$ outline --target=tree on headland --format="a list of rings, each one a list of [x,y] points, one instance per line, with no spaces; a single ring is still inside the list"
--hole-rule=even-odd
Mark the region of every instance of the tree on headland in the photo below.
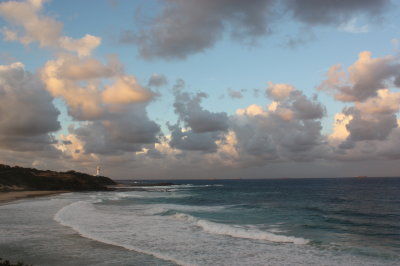
[[[0,266],[34,266],[32,265],[25,264],[22,262],[17,262],[16,264],[12,263],[11,262],[7,260],[2,260],[4,259],[0,258]]]
[[[100,190],[104,190],[107,186],[117,184],[112,180],[103,176],[95,176],[70,170],[66,172],[59,172],[47,170],[40,170],[32,168],[27,168],[15,166],[13,167],[6,165],[0,164],[0,190],[4,191],[8,188],[17,187],[27,190],[66,190],[77,191]]]

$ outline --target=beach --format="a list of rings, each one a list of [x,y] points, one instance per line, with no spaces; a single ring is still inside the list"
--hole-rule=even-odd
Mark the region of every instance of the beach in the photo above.
[[[10,202],[12,201],[26,198],[39,197],[54,195],[68,192],[70,191],[10,191],[6,192],[0,192],[0,204]]]

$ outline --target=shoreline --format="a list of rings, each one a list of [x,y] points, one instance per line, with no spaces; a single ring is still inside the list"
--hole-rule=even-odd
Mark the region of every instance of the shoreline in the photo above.
[[[17,200],[30,198],[37,197],[42,197],[54,195],[71,192],[66,190],[60,191],[37,190],[30,190],[28,191],[16,191],[0,192],[0,204],[3,204],[12,202]]]

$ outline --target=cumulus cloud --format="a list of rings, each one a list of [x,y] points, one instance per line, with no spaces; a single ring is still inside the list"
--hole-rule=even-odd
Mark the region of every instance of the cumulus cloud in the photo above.
[[[95,156],[99,155],[112,156],[141,151],[144,145],[157,143],[160,128],[157,124],[149,119],[146,111],[147,103],[153,98],[154,94],[139,84],[134,76],[125,74],[121,65],[117,59],[113,57],[105,64],[96,59],[89,57],[82,58],[78,56],[69,54],[61,54],[58,58],[47,62],[41,73],[42,80],[46,85],[46,89],[55,97],[59,97],[65,100],[68,112],[75,120],[82,121],[78,127],[71,127],[69,135],[63,137],[69,144],[62,143],[56,147],[73,159],[79,158],[86,160],[92,160],[91,155]]]
[[[112,56],[106,65],[98,60],[90,57],[81,58],[77,56],[69,54],[62,54],[57,59],[48,61],[40,73],[43,81],[46,85],[47,90],[55,97],[61,97],[66,101],[69,113],[74,119],[83,121],[100,119],[120,109],[125,105],[141,102],[146,102],[152,99],[154,95],[151,91],[141,86],[133,76],[124,73],[121,65],[117,59]],[[109,85],[103,85],[104,78],[105,79],[114,81]]]
[[[123,104],[139,102],[146,102],[150,100],[153,96],[152,92],[140,86],[136,80],[133,76],[121,76],[116,78],[115,83],[109,86],[105,86],[105,90],[102,93],[102,98],[105,103],[119,104]]]
[[[62,35],[63,24],[44,14],[42,9],[44,1],[36,0],[28,0],[19,2],[9,1],[0,4],[0,14],[11,26],[2,30],[4,38],[27,44],[37,42],[40,47],[54,48],[58,52],[56,58],[47,62],[43,68],[38,70],[39,76],[33,75],[23,69],[23,65],[19,63],[8,66],[0,66],[0,148],[5,149],[1,153],[7,155],[14,150],[27,152],[34,151],[44,155],[51,153],[73,162],[79,162],[80,166],[91,165],[106,157],[116,161],[124,159],[128,163],[136,153],[150,152],[155,158],[157,151],[153,147],[159,140],[160,126],[149,119],[146,109],[148,102],[155,96],[152,91],[140,85],[134,76],[125,73],[123,66],[115,56],[109,56],[105,63],[91,56],[91,52],[102,42],[100,38],[87,34],[79,40]],[[53,106],[52,97],[64,99],[69,116],[81,123],[75,123],[69,127],[69,134],[59,136],[59,141],[51,133],[60,129],[60,123],[56,120],[60,112]],[[152,80],[155,85],[162,85],[163,80],[161,76]],[[38,160],[31,163],[39,166],[44,164]],[[8,111],[17,109],[16,113]]]
[[[16,28],[15,30],[6,28],[4,29],[7,40],[18,40],[24,44],[28,44],[33,42],[38,41],[41,47],[52,46],[57,42],[62,30],[62,23],[58,22],[52,18],[39,14],[42,8],[44,1],[32,1],[19,2],[13,1],[4,2],[0,4],[0,15],[8,21],[17,27],[22,27],[22,29]]]
[[[184,86],[183,81],[178,81],[174,89],[175,100],[174,105],[175,112],[178,116],[179,120],[177,124],[168,126],[171,133],[171,138],[169,142],[170,146],[177,149],[207,152],[215,152],[217,149],[216,141],[222,138],[223,134],[229,127],[227,114],[223,112],[211,112],[204,109],[201,105],[202,100],[208,96],[204,93],[191,94],[182,90]],[[179,124],[183,123],[183,127]]]
[[[397,120],[395,115],[391,113],[387,114],[369,114],[363,113],[353,108],[348,108],[350,109],[345,110],[345,114],[352,116],[352,120],[348,123],[347,128],[350,134],[349,136],[349,140],[357,141],[370,140],[385,140],[391,131],[393,129],[397,127]]]
[[[320,25],[330,25],[354,31],[362,31],[366,29],[355,25],[353,21],[361,16],[370,21],[379,21],[385,11],[390,4],[390,0],[377,1],[373,0],[327,1],[309,0],[287,1],[269,0],[244,1],[238,0],[163,0],[164,4],[159,14],[145,20],[139,31],[126,30],[121,33],[120,42],[125,43],[132,43],[138,46],[140,55],[144,58],[151,59],[158,57],[166,59],[183,59],[192,54],[203,52],[211,47],[228,33],[234,40],[238,40],[247,44],[253,44],[259,37],[271,34],[275,25],[279,23],[279,19],[287,19],[287,14],[291,14],[293,19],[300,21],[309,26]]]
[[[18,41],[26,45],[34,42],[38,42],[40,47],[48,47],[62,49],[69,51],[75,52],[80,56],[88,56],[101,42],[101,38],[87,34],[80,39],[74,39],[70,37],[62,35],[63,23],[60,22],[49,16],[44,15],[42,11],[45,0],[27,0],[22,2],[10,1],[0,3],[0,14],[6,21],[10,23],[11,27],[4,27],[1,31],[3,34],[5,40],[12,41]]]
[[[223,0],[214,1],[208,0],[203,1],[189,0],[167,0],[161,13],[142,30],[138,32],[124,31],[119,40],[124,43],[133,43],[139,46],[141,56],[150,59],[156,57],[162,57],[168,59],[180,58],[182,59],[193,53],[201,52],[213,46],[215,42],[223,36],[225,29],[228,29],[234,38],[250,41],[258,36],[264,35],[270,32],[267,21],[270,13],[270,6],[273,1],[267,0],[260,0],[248,2],[239,1]]]
[[[229,128],[226,138],[219,142],[219,156],[222,161],[231,161],[231,164],[242,166],[265,165],[271,162],[292,160],[299,161],[312,160],[322,156],[324,138],[321,134],[321,119],[325,114],[325,108],[315,99],[309,99],[304,94],[288,84],[277,84],[269,83],[267,93],[274,101],[267,110],[260,106],[254,104],[244,109],[237,110],[236,114],[230,117]]]
[[[148,119],[147,115],[143,108],[132,108],[127,112],[118,116],[111,120],[107,120],[90,122],[77,128],[71,128],[70,133],[78,139],[82,146],[79,152],[86,154],[104,154],[102,155],[120,154],[126,152],[135,152],[143,150],[143,144],[154,144],[157,140],[157,135],[160,129],[156,123]]]
[[[400,92],[392,92],[388,89],[382,89],[377,91],[377,96],[372,98],[368,98],[368,99],[362,102],[355,102],[355,108],[362,111],[363,113],[370,114],[389,114],[398,112],[400,108]]]
[[[181,128],[177,125],[170,125],[169,129],[171,132],[171,139],[168,144],[173,148],[185,151],[200,151],[205,153],[209,153],[216,152],[217,148],[216,141],[222,137],[219,131],[197,133],[191,130],[186,131]]]
[[[49,134],[60,129],[60,124],[57,119],[59,112],[52,103],[52,98],[46,90],[38,77],[26,71],[22,63],[13,63],[13,64],[0,66],[0,146],[7,149],[14,150],[28,151],[35,150],[52,149],[51,144],[56,143],[55,138]]]
[[[295,90],[295,89],[292,85],[288,84],[274,84],[271,82],[268,83],[269,87],[267,89],[267,93],[268,97],[276,101],[282,100],[288,97],[291,93],[291,92]]]
[[[359,101],[363,101],[370,97],[373,97],[377,95],[377,91],[385,88],[393,84],[398,87],[397,80],[399,80],[400,72],[400,65],[396,56],[386,56],[378,58],[372,58],[371,52],[365,51],[360,53],[357,61],[348,68],[348,75],[342,70],[340,65],[335,65],[330,68],[327,74],[327,78],[319,87],[319,89],[324,90],[333,91],[337,100],[348,102]]]
[[[101,42],[101,38],[92,35],[86,34],[85,36],[80,39],[74,39],[70,37],[64,36],[59,38],[59,43],[61,47],[68,51],[72,51],[75,52],[80,56],[86,56],[90,55],[92,50],[93,50],[98,46],[99,46]]]
[[[223,131],[227,130],[228,126],[228,115],[224,112],[214,113],[209,111],[202,108],[201,103],[202,99],[206,98],[208,96],[204,93],[198,93],[194,95],[178,90],[175,93],[175,102],[174,104],[175,112],[184,123],[186,127],[190,127],[195,133],[201,133],[217,131]]]
[[[330,143],[336,148],[339,153],[346,154],[344,158],[362,158],[366,156],[365,152],[379,156],[378,150],[383,146],[387,146],[387,143],[393,141],[392,133],[398,130],[398,123],[397,116],[400,106],[400,92],[392,92],[392,88],[398,87],[397,81],[400,71],[398,58],[394,56],[386,56],[378,58],[372,58],[371,53],[366,51],[359,54],[359,58],[355,63],[348,68],[348,75],[340,69],[339,65],[332,66],[328,73],[328,79],[323,82],[318,88],[332,90],[335,94],[335,98],[347,102],[353,103],[353,105],[343,109],[342,113],[336,115],[337,120],[334,126],[334,131],[329,137]],[[371,150],[367,149],[368,145],[373,145],[375,149]]]

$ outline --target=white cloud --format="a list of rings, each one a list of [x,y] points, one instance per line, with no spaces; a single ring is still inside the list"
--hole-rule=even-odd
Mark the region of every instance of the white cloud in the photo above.
[[[80,39],[74,39],[67,36],[63,36],[62,32],[63,24],[51,17],[42,14],[43,3],[47,1],[35,0],[27,0],[22,2],[12,1],[4,2],[0,3],[0,15],[7,21],[8,21],[11,27],[5,27],[0,31],[4,34],[4,39],[10,41],[18,41],[25,45],[30,44],[34,42],[38,42],[40,47],[47,47],[59,49],[64,49],[67,51],[75,52],[80,56],[88,56],[101,42],[101,38],[88,34]]]

